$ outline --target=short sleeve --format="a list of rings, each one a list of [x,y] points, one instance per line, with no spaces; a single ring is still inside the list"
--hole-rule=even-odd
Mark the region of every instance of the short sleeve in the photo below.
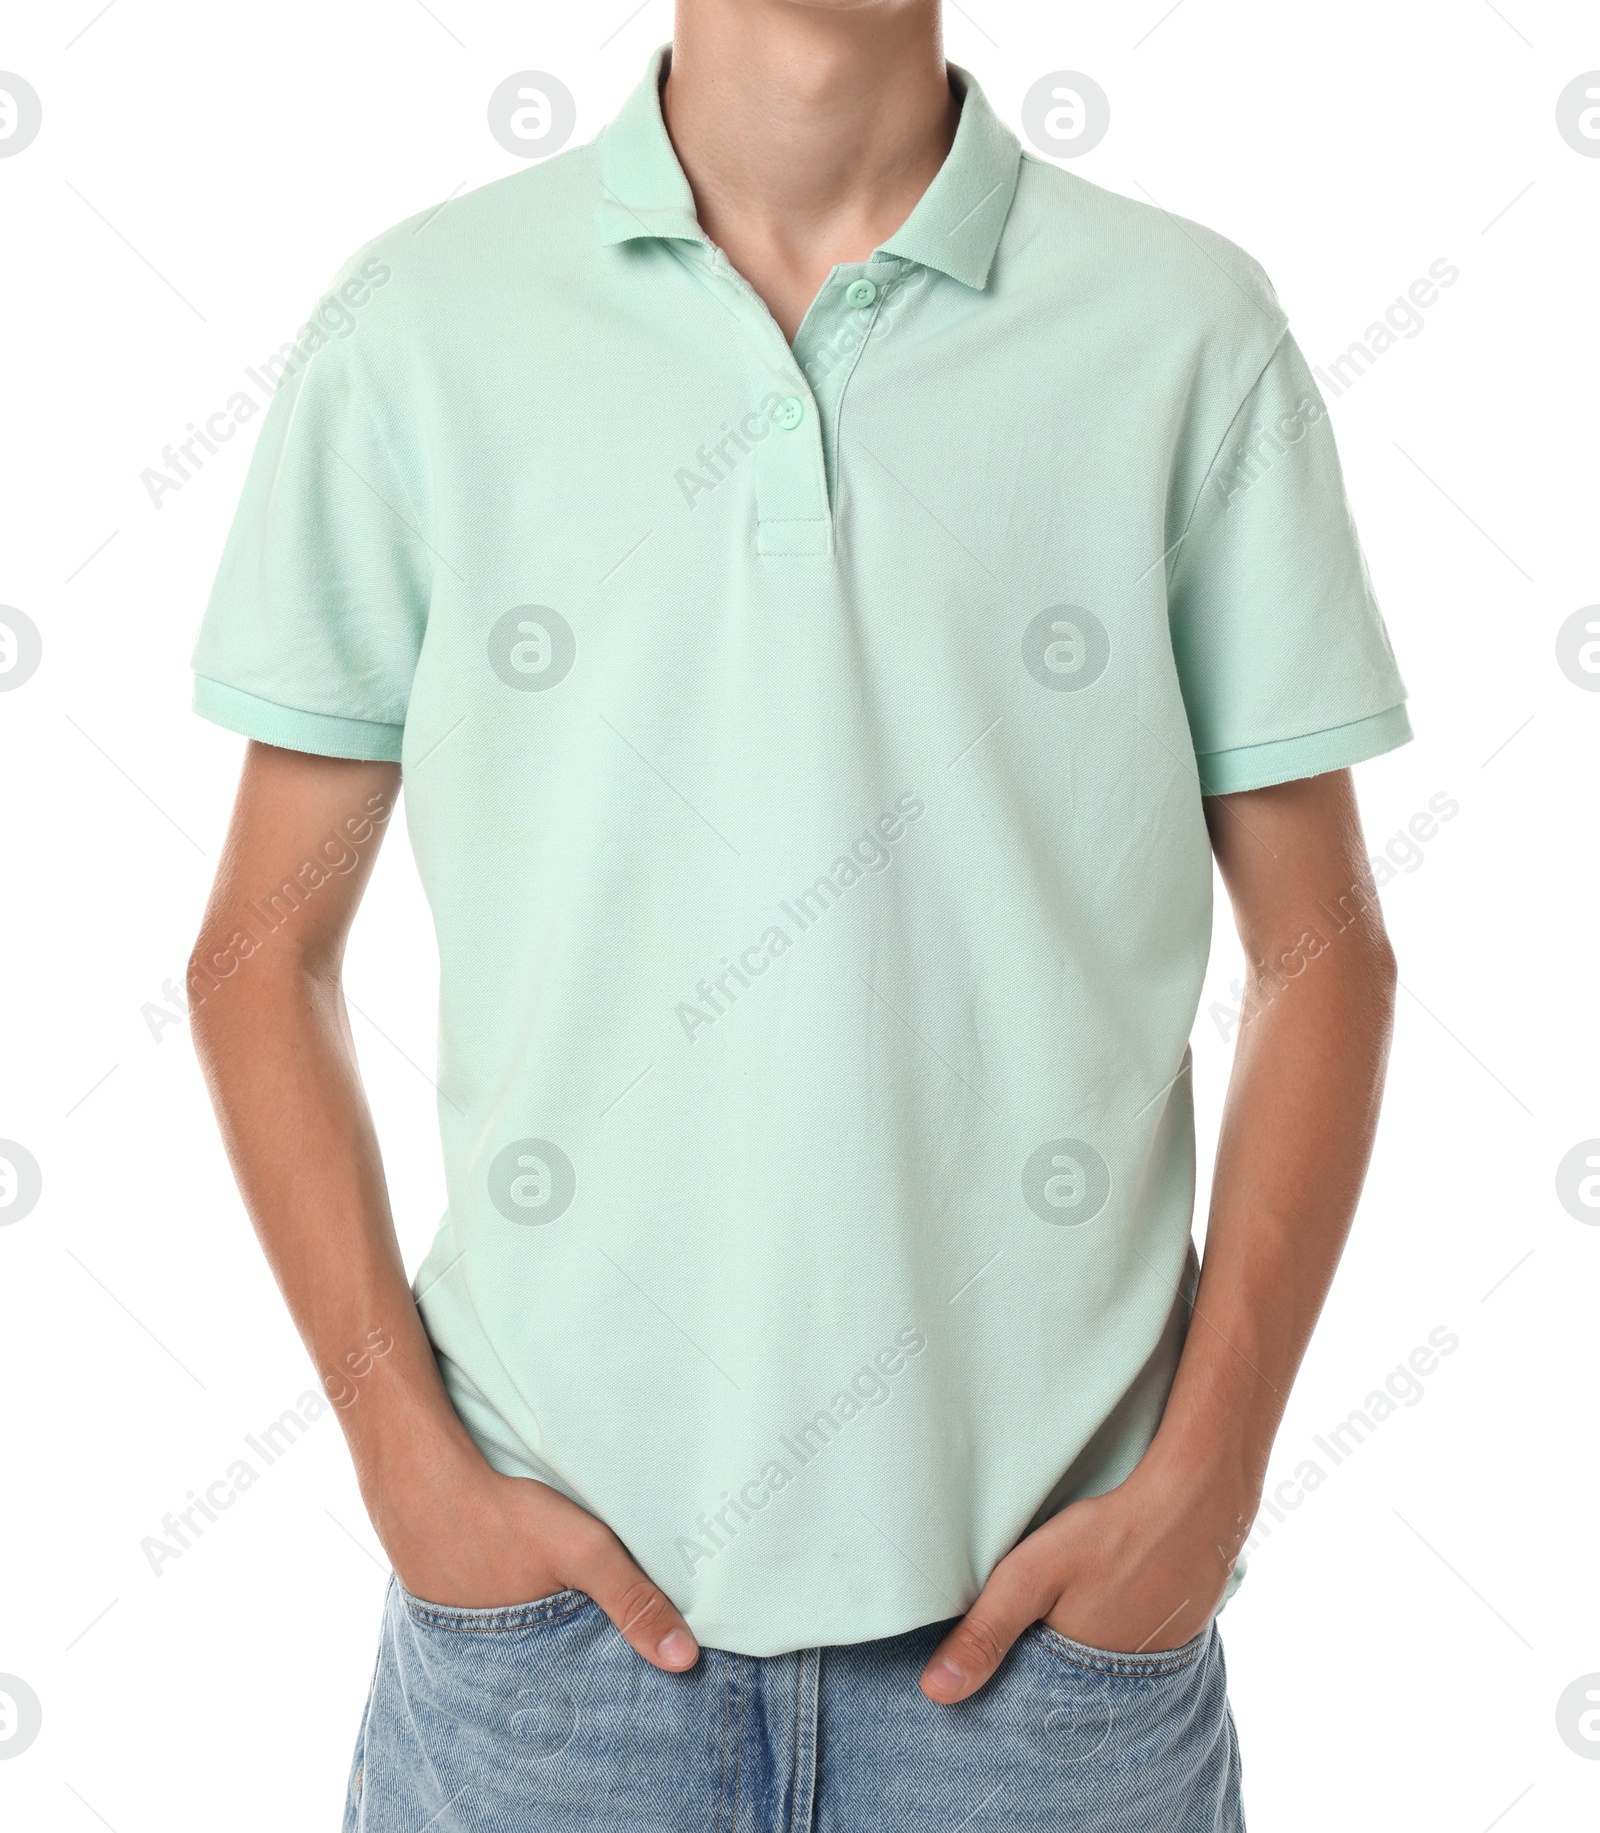
[[[395,458],[354,385],[338,344],[330,342],[300,362],[270,401],[194,654],[196,711],[232,730],[275,745],[333,757],[399,760],[409,693],[427,616],[431,554]]]
[[[1214,457],[1170,564],[1169,605],[1172,642],[1203,794],[1233,793],[1340,769],[1396,748],[1411,737],[1402,685],[1352,522],[1327,410],[1298,348],[1286,332],[1247,396]]]

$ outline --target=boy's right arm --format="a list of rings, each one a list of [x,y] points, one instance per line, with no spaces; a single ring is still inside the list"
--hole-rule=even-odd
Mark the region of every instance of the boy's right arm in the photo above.
[[[359,1074],[340,978],[345,942],[400,787],[397,765],[317,757],[251,742],[219,871],[190,965],[192,1031],[239,1187],[286,1301],[341,1419],[373,1524],[407,1590],[440,1604],[482,1608],[526,1602],[570,1586],[591,1594],[641,1656],[666,1669],[683,1669],[695,1660],[695,1644],[679,1613],[604,1524],[545,1484],[498,1474],[479,1453],[448,1400],[406,1277],[392,1222],[378,1147]]]

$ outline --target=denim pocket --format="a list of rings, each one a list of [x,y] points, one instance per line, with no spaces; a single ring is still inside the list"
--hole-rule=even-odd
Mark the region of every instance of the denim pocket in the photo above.
[[[1221,1638],[1213,1624],[1180,1648],[1139,1654],[1094,1648],[1037,1623],[1018,1642],[1009,1704],[1019,1746],[1036,1766],[1040,1794],[1068,1811],[1050,1825],[1066,1824],[1093,1833],[1159,1828],[1169,1833],[1242,1833],[1236,1744],[1227,1705]]]
[[[1075,1667],[1097,1673],[1139,1679],[1157,1678],[1179,1672],[1191,1666],[1202,1657],[1213,1633],[1213,1624],[1209,1623],[1190,1641],[1173,1650],[1144,1653],[1127,1653],[1100,1649],[1077,1642],[1041,1622],[1031,1626],[1027,1634],[1056,1658]]]
[[[527,1603],[500,1607],[478,1608],[439,1605],[413,1595],[396,1578],[395,1587],[410,1619],[419,1626],[464,1635],[507,1634],[558,1624],[586,1610],[597,1608],[588,1594],[569,1588]]]

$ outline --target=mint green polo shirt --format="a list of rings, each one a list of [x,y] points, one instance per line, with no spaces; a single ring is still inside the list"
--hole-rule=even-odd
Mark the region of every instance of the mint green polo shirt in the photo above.
[[[1350,519],[1326,411],[1261,269],[1221,237],[1024,156],[968,75],[955,145],[918,207],[868,260],[832,269],[791,347],[754,292],[701,232],[658,107],[662,55],[599,139],[403,224],[360,251],[292,355],[265,422],[195,655],[198,711],[248,737],[325,756],[401,760],[406,823],[441,950],[438,1105],[450,1205],[415,1287],[452,1401],[496,1468],[549,1483],[608,1522],[708,1644],[755,1655],[891,1635],[962,1611],[1016,1539],[1065,1503],[1118,1483],[1150,1443],[1174,1372],[1195,1280],[1190,1035],[1207,957],[1213,876],[1201,799],[1350,766],[1408,738],[1403,694]],[[293,917],[261,898],[262,930]]]

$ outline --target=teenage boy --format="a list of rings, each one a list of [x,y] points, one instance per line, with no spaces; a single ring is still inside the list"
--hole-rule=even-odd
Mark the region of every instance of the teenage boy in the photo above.
[[[971,77],[944,63],[935,1],[679,0],[674,40],[600,139],[401,225],[351,262],[347,335],[303,339],[264,427],[196,655],[198,710],[254,741],[194,967],[196,1033],[245,1200],[319,1371],[356,1397],[341,1412],[374,1524],[397,1573],[346,1807],[349,1829],[615,1830],[936,1827],[1229,1830],[1243,1825],[1216,1615],[1258,1500],[1272,1438],[1350,1225],[1374,1133],[1395,975],[1371,886],[1347,768],[1408,738],[1403,694],[1351,525],[1325,410],[1262,271],[1211,232],[1024,156]],[[409,830],[442,957],[438,1091],[450,1208],[413,1288],[402,1266],[340,986],[341,953],[404,771]],[[1214,858],[1251,964],[1199,1269],[1188,1040],[1207,956]]]

